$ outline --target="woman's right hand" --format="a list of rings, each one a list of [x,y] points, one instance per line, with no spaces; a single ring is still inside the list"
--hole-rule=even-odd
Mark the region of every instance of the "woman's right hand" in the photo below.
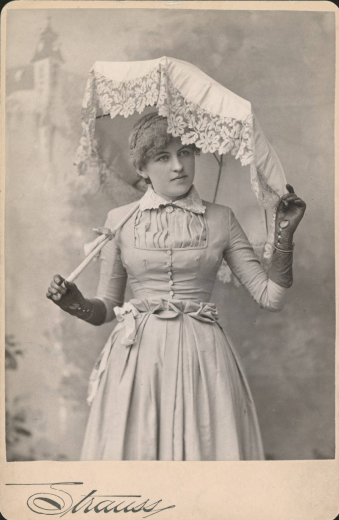
[[[66,281],[64,278],[59,275],[55,275],[48,288],[47,292],[46,297],[51,300],[62,309],[72,315],[78,316],[79,310],[83,308],[85,304],[85,298],[74,283]]]

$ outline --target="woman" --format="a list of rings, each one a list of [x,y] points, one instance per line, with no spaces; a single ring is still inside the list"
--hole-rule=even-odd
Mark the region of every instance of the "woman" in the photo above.
[[[286,289],[292,285],[292,267],[293,235],[305,211],[305,203],[295,195],[291,186],[287,185],[289,193],[283,196],[277,210],[275,248],[268,276],[264,271],[231,209],[201,200],[193,185],[197,149],[192,145],[184,145],[167,132],[167,120],[155,112],[141,118],[133,129],[130,138],[130,151],[135,169],[150,185],[137,210],[102,251],[100,281],[96,299],[85,299],[75,284],[66,282],[60,275],[55,276],[46,295],[67,312],[95,325],[118,318],[119,322],[109,339],[92,374],[92,404],[82,454],[82,460],[254,460],[264,458],[254,403],[240,362],[229,339],[219,324],[215,304],[209,302],[217,271],[223,258],[260,306],[271,311],[281,310]],[[130,204],[110,211],[105,226],[112,229],[130,209]],[[127,275],[135,298],[122,307]]]

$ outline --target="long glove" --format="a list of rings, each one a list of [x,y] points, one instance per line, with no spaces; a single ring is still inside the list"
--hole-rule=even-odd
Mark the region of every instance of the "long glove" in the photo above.
[[[292,186],[287,184],[288,193],[283,196],[277,208],[276,217],[275,239],[274,250],[269,271],[269,278],[280,286],[287,288],[291,287],[293,280],[293,271],[292,267],[293,261],[293,250],[294,246],[293,239],[293,235],[305,213],[306,206],[305,202],[296,195]]]
[[[59,275],[55,275],[48,289],[46,296],[63,310],[68,313],[94,325],[100,325],[105,322],[106,314],[106,306],[100,299],[86,299],[77,287],[73,282],[69,282]]]

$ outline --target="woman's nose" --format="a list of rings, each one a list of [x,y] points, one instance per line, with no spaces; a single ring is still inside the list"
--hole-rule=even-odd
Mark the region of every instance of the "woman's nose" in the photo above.
[[[183,165],[177,156],[173,157],[172,167],[173,171],[182,171],[183,167]]]

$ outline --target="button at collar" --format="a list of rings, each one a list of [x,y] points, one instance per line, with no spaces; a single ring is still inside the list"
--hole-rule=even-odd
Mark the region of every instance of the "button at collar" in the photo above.
[[[166,212],[170,213],[173,212],[173,208],[174,210],[173,206],[167,206],[166,208]]]

